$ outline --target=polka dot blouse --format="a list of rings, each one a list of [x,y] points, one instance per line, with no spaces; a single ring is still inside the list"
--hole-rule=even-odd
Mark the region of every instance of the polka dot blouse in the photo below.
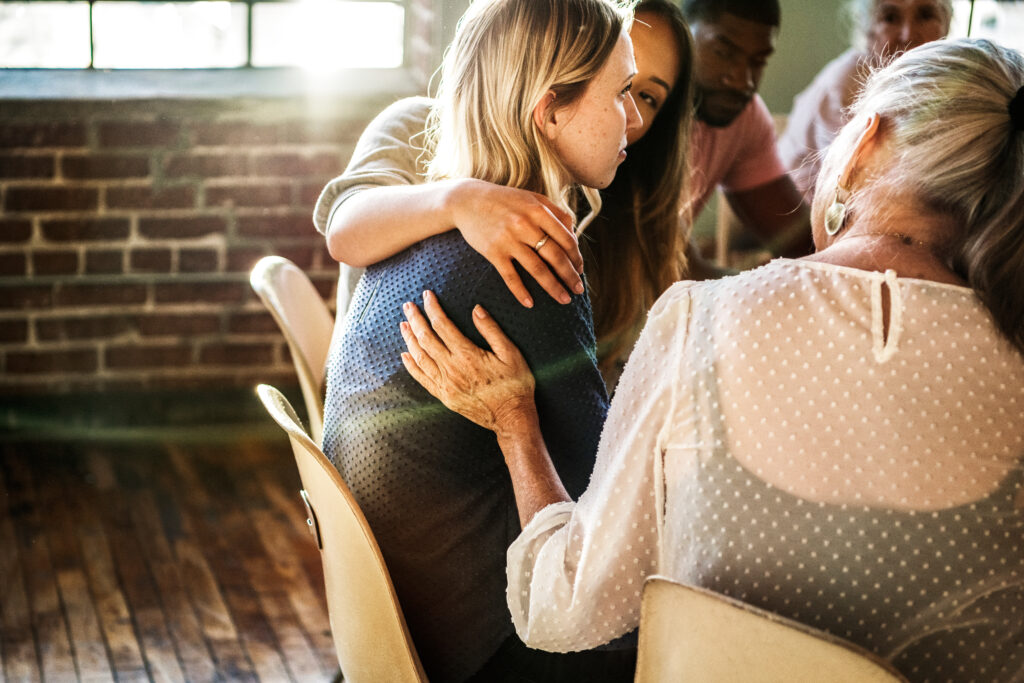
[[[718,591],[857,643],[883,657],[914,681],[1022,681],[1024,670],[1024,358],[999,335],[986,310],[970,289],[817,263],[782,259],[736,277],[705,283],[678,283],[659,300],[623,374],[603,433],[594,474],[579,502],[550,505],[535,516],[508,552],[508,603],[520,637],[533,646],[560,651],[590,648],[637,627],[643,579],[654,572]]]

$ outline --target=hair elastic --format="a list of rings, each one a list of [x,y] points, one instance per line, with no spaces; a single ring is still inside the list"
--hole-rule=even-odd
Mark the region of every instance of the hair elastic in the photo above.
[[[1019,131],[1024,131],[1024,86],[1020,86],[1015,95],[1011,100],[1008,106],[1009,115],[1014,128]]]

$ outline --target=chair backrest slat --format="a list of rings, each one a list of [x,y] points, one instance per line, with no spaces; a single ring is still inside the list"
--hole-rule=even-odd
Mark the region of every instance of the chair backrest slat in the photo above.
[[[714,592],[654,575],[646,581],[643,593],[636,683],[659,683],[683,681],[706,683],[742,682],[747,683],[790,683],[796,681],[829,681],[833,683],[895,683],[906,680],[887,663],[862,648],[826,633]]]
[[[292,407],[279,391],[267,385],[259,385],[257,393],[271,416],[288,434],[308,503],[315,516],[322,545],[321,553],[332,634],[345,681],[354,683],[384,681],[400,683],[422,683],[426,678],[410,636],[387,568],[373,534],[359,506],[337,470],[301,426]]]
[[[312,436],[318,444],[322,437],[323,407],[323,392],[327,358],[334,325],[334,320],[324,300],[304,272],[288,259],[278,256],[268,256],[261,259],[250,273],[250,284],[271,314],[285,338],[296,369],[306,408]]]

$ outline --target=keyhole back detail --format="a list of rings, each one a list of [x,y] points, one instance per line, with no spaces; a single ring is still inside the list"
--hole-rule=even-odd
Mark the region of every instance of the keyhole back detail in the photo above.
[[[871,293],[872,303],[873,352],[876,360],[881,363],[888,361],[897,352],[902,328],[903,301],[897,276],[894,270],[885,270],[883,278],[873,280]]]

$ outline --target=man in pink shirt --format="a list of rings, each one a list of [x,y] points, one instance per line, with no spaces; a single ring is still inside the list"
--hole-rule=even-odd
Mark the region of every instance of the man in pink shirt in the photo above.
[[[721,186],[730,205],[741,221],[776,253],[795,256],[811,251],[809,211],[777,153],[773,121],[764,103],[756,93],[768,59],[773,52],[780,21],[778,0],[686,0],[683,9],[694,36],[697,121],[692,135],[691,166],[693,174],[691,211],[695,217],[701,212],[717,186]]]

